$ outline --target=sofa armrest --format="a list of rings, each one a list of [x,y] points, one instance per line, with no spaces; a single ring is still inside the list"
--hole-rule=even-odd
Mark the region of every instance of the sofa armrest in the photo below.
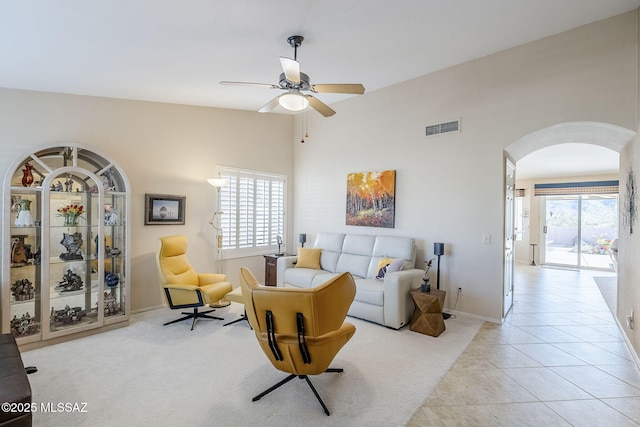
[[[297,256],[283,256],[277,258],[277,287],[284,287],[284,273],[286,269],[294,267],[297,261]]]
[[[414,305],[409,292],[414,289],[419,288],[422,282],[424,275],[424,270],[416,269],[410,269],[386,274],[384,280],[384,316],[385,326],[398,329],[405,325],[409,322],[414,309]]]

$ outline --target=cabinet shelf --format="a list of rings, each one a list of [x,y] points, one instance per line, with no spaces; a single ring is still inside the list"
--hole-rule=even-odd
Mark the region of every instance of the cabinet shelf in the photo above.
[[[17,306],[27,304],[35,304],[35,303],[40,301],[40,299],[36,297],[26,300],[16,300],[16,299],[12,297],[11,300],[11,304]]]
[[[0,321],[3,333],[13,333],[21,344],[47,340],[105,326],[119,322],[128,322],[130,314],[129,251],[130,244],[129,213],[130,200],[128,179],[122,170],[104,155],[90,148],[75,144],[52,145],[24,155],[15,160],[9,168],[4,180],[5,190],[11,196],[3,198],[3,245],[12,249],[3,252],[2,265],[1,314]],[[11,292],[26,279],[33,288],[34,298],[22,300]],[[80,211],[77,225],[64,224],[64,218],[60,213],[69,209]],[[66,291],[55,287],[68,284],[72,290],[82,280],[81,289]],[[106,275],[112,284],[114,277],[107,274],[115,274],[118,278],[116,287],[106,286]],[[111,247],[121,251],[115,255],[110,254]]]

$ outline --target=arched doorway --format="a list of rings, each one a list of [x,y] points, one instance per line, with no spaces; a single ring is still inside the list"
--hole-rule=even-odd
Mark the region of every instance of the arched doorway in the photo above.
[[[568,122],[550,126],[528,134],[508,146],[504,150],[504,156],[516,165],[516,178],[517,176],[517,162],[526,156],[541,149],[561,144],[591,144],[609,149],[619,153],[636,133],[631,130],[614,125],[596,122]],[[510,258],[504,257],[505,273],[503,291],[505,296],[503,317],[507,314],[512,302],[506,299],[511,295],[510,291],[513,287],[513,276],[509,277],[506,272],[510,270],[506,264],[516,262],[512,255]],[[507,241],[513,238],[513,234],[506,233],[505,240],[505,247],[514,243]],[[505,209],[505,216],[509,212],[515,213],[515,206]],[[515,203],[514,199],[506,197],[504,203]],[[513,218],[505,219],[505,230],[509,222],[513,222]],[[510,178],[505,170],[505,182]],[[514,266],[510,266],[512,271]]]

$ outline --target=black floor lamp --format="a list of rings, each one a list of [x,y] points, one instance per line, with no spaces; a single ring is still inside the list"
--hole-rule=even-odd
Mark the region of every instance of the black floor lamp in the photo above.
[[[434,243],[434,255],[438,256],[437,269],[437,288],[439,291],[440,287],[439,285],[440,281],[440,257],[445,254],[444,253],[444,243],[436,243],[438,242]]]
[[[438,256],[437,271],[437,289],[439,290],[440,288],[439,283],[440,285],[440,257],[445,254],[444,253],[444,243],[439,242],[435,242],[437,243],[434,243],[434,255]],[[447,319],[451,317],[451,314],[442,312],[444,313],[442,313],[444,319]]]

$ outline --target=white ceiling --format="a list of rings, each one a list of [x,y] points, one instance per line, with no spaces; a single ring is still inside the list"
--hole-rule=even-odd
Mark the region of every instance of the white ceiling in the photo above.
[[[280,92],[269,89],[218,85],[221,80],[276,83],[281,70],[278,57],[294,55],[286,40],[292,34],[302,34],[306,39],[297,52],[304,73],[310,75],[312,83],[362,83],[368,92],[637,8],[640,0],[545,0],[525,1],[503,0],[406,0],[395,2],[384,0],[243,0],[224,1],[204,0],[40,0],[18,1],[0,0],[0,87],[155,101],[248,110],[257,110]],[[318,98],[330,105],[349,95],[318,94]]]
[[[517,162],[517,170],[516,175],[517,179],[549,178],[579,176],[586,173],[593,174],[613,174],[618,172],[619,166],[619,153],[610,149],[590,144],[578,143],[566,143],[543,148],[528,155]]]

